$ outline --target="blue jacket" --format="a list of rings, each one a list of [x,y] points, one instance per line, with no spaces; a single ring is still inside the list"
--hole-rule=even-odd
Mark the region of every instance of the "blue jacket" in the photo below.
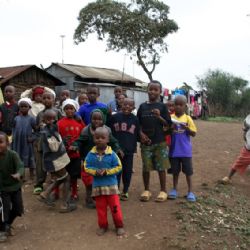
[[[95,146],[88,154],[85,159],[84,166],[86,173],[90,174],[90,175],[94,176],[93,187],[99,187],[117,185],[117,175],[122,169],[122,165],[120,160],[116,153],[111,150],[113,149],[109,146],[108,145],[105,151],[103,156],[99,156]],[[97,176],[96,171],[99,169],[105,169],[106,171],[106,175],[104,176]]]

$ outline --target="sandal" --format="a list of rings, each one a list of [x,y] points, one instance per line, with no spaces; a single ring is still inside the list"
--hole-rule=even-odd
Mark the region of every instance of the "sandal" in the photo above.
[[[77,209],[77,208],[76,204],[70,203],[66,204],[68,205],[62,205],[59,211],[61,213],[68,213],[73,211]]]
[[[122,193],[120,196],[120,200],[124,201],[128,201],[129,197],[128,193]]]
[[[42,187],[35,187],[33,191],[33,194],[36,195],[41,195],[39,194],[43,191]]]
[[[116,231],[117,236],[121,236],[125,235],[125,231],[124,228],[117,228],[117,233]]]
[[[168,196],[166,192],[161,191],[155,200],[157,202],[163,202],[167,200]]]
[[[96,233],[99,237],[100,236],[104,235],[107,231],[109,229],[105,228],[100,228],[98,229],[97,229]]]
[[[193,194],[195,193],[189,192],[186,197],[187,201],[194,202],[196,201],[196,196]]]
[[[177,190],[176,189],[172,189],[169,193],[168,195],[168,199],[170,199],[175,200],[178,196]]]
[[[146,202],[150,200],[151,196],[152,195],[150,191],[147,190],[143,191],[143,192],[140,197],[140,201],[142,201]]]

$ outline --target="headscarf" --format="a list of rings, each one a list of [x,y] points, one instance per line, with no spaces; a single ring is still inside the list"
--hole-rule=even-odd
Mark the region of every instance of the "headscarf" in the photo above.
[[[104,124],[105,122],[105,117],[103,113],[100,109],[96,109],[92,110],[92,111],[90,115],[90,122],[92,119],[93,113],[100,113]]]
[[[72,105],[75,109],[77,112],[79,108],[79,106],[78,102],[72,99],[66,99],[62,104],[62,110],[64,110],[64,108],[68,105]]]
[[[25,102],[26,103],[31,107],[32,107],[32,102],[30,98],[24,97],[26,98],[21,98],[18,102],[18,106],[19,106],[21,102]]]
[[[38,94],[42,95],[43,94],[45,90],[44,87],[39,87],[41,86],[37,87],[34,89],[33,88],[32,95],[32,99],[34,100],[36,95],[40,95]]]

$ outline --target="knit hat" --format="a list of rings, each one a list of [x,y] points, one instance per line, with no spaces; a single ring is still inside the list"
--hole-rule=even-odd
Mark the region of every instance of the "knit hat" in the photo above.
[[[26,97],[27,98],[22,98],[18,101],[18,105],[19,107],[20,103],[25,102],[26,103],[31,107],[32,107],[32,103],[31,99]]]
[[[62,110],[64,110],[64,108],[68,105],[70,105],[74,107],[77,112],[79,108],[79,106],[78,102],[72,99],[66,99],[62,104]]]
[[[37,86],[39,87],[34,88],[32,92],[32,97],[33,101],[35,97],[37,95],[42,95],[43,94],[45,90],[44,87],[43,87]]]

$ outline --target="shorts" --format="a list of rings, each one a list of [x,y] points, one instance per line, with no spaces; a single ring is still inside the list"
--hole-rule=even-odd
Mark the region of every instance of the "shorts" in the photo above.
[[[161,171],[165,171],[168,167],[169,169],[169,163],[167,147],[165,142],[162,142],[162,143],[150,145],[141,145],[141,153],[143,164],[143,172],[148,172],[152,170]]]
[[[177,175],[182,171],[185,175],[189,176],[193,175],[192,158],[190,157],[178,157],[174,158],[170,158],[170,160],[172,172],[173,175]]]

